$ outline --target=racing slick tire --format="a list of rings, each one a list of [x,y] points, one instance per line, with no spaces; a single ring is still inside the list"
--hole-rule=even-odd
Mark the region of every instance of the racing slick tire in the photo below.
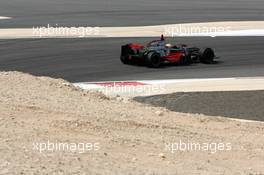
[[[159,68],[161,66],[161,62],[162,63],[160,54],[156,52],[150,52],[146,55],[145,62],[148,67],[155,68]]]
[[[213,50],[214,49],[208,48],[204,49],[201,53],[200,60],[201,63],[208,64],[212,64],[214,62],[215,54]]]

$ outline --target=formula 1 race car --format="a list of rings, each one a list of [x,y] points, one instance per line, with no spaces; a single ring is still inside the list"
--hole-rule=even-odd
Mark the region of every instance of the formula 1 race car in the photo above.
[[[122,63],[127,64],[141,64],[149,66],[147,67],[157,68],[166,63],[173,63],[186,64],[197,63],[201,62],[202,63],[209,64],[214,63],[214,59],[216,58],[213,48],[208,48],[202,49],[195,47],[189,47],[185,45],[173,45],[166,42],[163,35],[162,35],[160,40],[155,40],[148,43],[146,47],[142,45],[133,43],[128,44],[121,46],[121,54],[120,59]]]

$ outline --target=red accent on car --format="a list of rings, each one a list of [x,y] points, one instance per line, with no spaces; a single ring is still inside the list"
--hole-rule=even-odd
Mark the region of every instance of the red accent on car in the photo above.
[[[170,62],[174,63],[180,61],[181,57],[182,55],[183,57],[183,53],[179,52],[175,52],[177,53],[172,53],[169,55],[164,57],[164,59],[169,61]]]
[[[145,47],[139,44],[134,43],[130,43],[128,46],[132,49],[141,49]]]

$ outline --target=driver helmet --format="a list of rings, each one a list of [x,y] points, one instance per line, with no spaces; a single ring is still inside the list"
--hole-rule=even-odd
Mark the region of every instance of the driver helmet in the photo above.
[[[171,48],[172,46],[172,44],[168,43],[165,45],[167,48]]]

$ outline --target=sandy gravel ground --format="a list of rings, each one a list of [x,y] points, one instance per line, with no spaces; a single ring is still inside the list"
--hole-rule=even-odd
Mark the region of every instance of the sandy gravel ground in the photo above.
[[[110,99],[98,93],[84,91],[74,87],[69,83],[63,80],[57,80],[45,77],[37,77],[16,72],[1,72],[0,78],[0,174],[123,174],[235,174],[264,174],[264,123],[242,123],[219,117],[213,117],[195,114],[186,114],[169,111],[163,108],[152,107],[119,97]],[[94,148],[81,153],[80,149],[63,150],[51,149],[40,152],[40,147],[32,147],[38,143],[44,143],[49,142],[56,143],[94,143]],[[189,143],[210,144],[210,149],[197,150],[175,149],[175,145],[180,142]],[[215,151],[211,143],[224,144]],[[95,143],[98,144],[95,150]]]

